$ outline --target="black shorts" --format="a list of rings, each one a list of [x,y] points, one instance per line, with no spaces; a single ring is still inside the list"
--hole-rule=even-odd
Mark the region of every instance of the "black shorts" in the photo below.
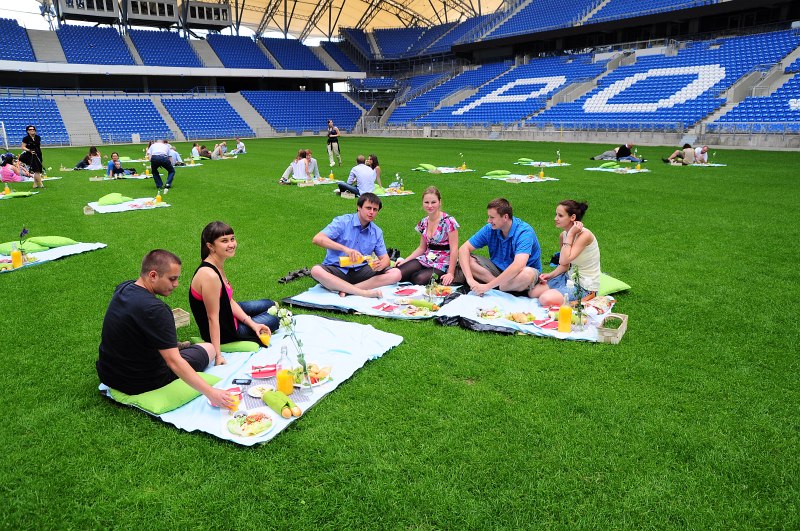
[[[179,352],[182,358],[189,363],[190,366],[197,372],[205,370],[209,364],[209,356],[206,350],[199,345],[191,345],[191,346],[180,350]]]

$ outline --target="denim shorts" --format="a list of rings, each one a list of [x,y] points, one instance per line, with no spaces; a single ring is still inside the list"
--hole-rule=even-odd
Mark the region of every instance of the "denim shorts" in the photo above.
[[[582,299],[593,292],[586,290],[579,286],[577,297],[574,283],[566,284],[569,279],[567,271],[555,277],[551,278],[547,281],[548,288],[556,290],[563,294],[568,295],[569,301],[574,301],[580,298]]]

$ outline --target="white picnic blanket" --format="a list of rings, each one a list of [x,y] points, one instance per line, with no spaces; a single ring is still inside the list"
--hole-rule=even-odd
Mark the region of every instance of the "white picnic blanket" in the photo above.
[[[514,312],[529,312],[537,319],[548,319],[547,310],[539,305],[538,300],[516,296],[497,290],[491,290],[481,297],[473,294],[463,295],[451,301],[437,312],[438,317],[462,317],[482,324],[504,328],[525,334],[550,337],[558,339],[590,341],[598,341],[596,326],[607,313],[601,316],[595,315],[590,315],[590,324],[584,327],[584,331],[574,331],[570,333],[562,333],[555,330],[541,328],[531,323],[522,324],[505,318],[506,314]],[[497,318],[490,318],[480,317],[483,311],[494,310],[501,316]]]
[[[532,161],[522,162],[518,161],[513,163],[516,165],[543,167],[547,168],[554,167],[560,167],[568,166],[572,165],[568,163],[564,163],[537,161]]]
[[[392,191],[389,189],[385,189],[384,193],[379,194],[375,194],[381,197],[399,196],[410,195],[414,195],[414,192],[410,190],[405,190],[401,192],[397,191]]]
[[[101,214],[122,212],[136,210],[144,210],[167,207],[172,206],[165,202],[159,203],[155,203],[154,198],[150,197],[148,198],[140,198],[130,201],[114,205],[100,205],[96,202],[87,203],[89,207],[96,212]]]
[[[695,163],[687,166],[696,167],[727,167],[727,164],[709,163],[705,164],[699,163]]]
[[[559,179],[551,177],[546,177],[540,178],[535,175],[509,174],[505,175],[492,176],[488,175],[481,177],[485,179],[499,180],[516,184],[521,183],[539,183],[547,181],[558,181]]]
[[[436,167],[436,170],[430,170],[416,168],[411,171],[422,171],[430,173],[443,173],[441,174],[457,173],[474,172],[474,169],[463,169],[459,167]]]
[[[90,177],[89,180],[93,182],[100,181],[107,181],[127,179],[138,180],[142,180],[152,178],[152,176],[148,176],[141,174],[137,175],[122,175],[115,177],[102,176]]]
[[[621,166],[616,168],[605,168],[595,167],[585,168],[586,171],[597,171],[614,173],[625,174],[639,173],[650,172],[651,170],[643,168],[642,169],[630,168]]]
[[[174,166],[174,167],[176,170],[182,168],[189,168],[198,167],[204,165],[201,163],[196,163],[192,164],[186,163],[184,165],[178,166]]]
[[[312,393],[302,396],[298,389],[290,396],[305,413],[326,395],[334,390],[367,362],[380,357],[404,341],[402,336],[381,331],[367,325],[327,319],[310,315],[298,315],[296,327],[298,338],[302,341],[307,363],[315,363],[322,367],[331,366],[331,380],[312,388]],[[158,416],[161,420],[188,432],[201,431],[246,447],[268,442],[295,421],[303,421],[303,417],[286,419],[249,396],[240,404],[240,410],[249,410],[247,403],[259,406],[259,411],[266,410],[273,422],[273,428],[255,437],[240,437],[228,432],[226,425],[232,414],[227,410],[211,406],[206,397],[202,395],[189,403],[177,409]],[[208,367],[204,372],[216,375],[223,379],[214,386],[225,390],[233,387],[232,379],[249,377],[251,366],[277,363],[282,346],[287,345],[291,360],[296,362],[296,347],[282,329],[272,335],[270,346],[253,353],[241,353],[225,354],[227,365]],[[273,378],[269,380],[254,379],[251,385],[275,383]],[[109,388],[100,383],[99,390],[110,397]],[[245,393],[248,386],[242,386]]]
[[[292,179],[290,184],[295,184],[300,187],[304,187],[322,185],[336,185],[339,181],[330,179],[326,177],[320,177],[306,180],[299,180]]]
[[[37,265],[71,255],[78,254],[104,248],[108,245],[98,242],[96,243],[80,243],[54,248],[39,252],[29,253],[29,256],[35,259],[35,261],[25,263],[22,268],[4,270],[0,268],[0,273],[5,273]],[[11,264],[10,256],[0,255],[0,264]]]
[[[346,311],[351,310],[367,315],[388,318],[413,320],[428,319],[437,316],[439,311],[418,311],[417,307],[409,305],[404,299],[422,299],[426,288],[422,286],[392,284],[378,288],[383,293],[383,298],[370,298],[352,295],[342,297],[337,293],[331,292],[318,284],[303,293],[287,299],[291,302],[333,307]],[[413,293],[406,293],[406,290],[413,290]]]

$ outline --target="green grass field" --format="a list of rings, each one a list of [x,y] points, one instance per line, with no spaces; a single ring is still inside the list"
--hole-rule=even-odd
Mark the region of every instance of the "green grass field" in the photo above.
[[[626,175],[582,171],[607,146],[516,142],[343,138],[346,165],[335,173],[344,178],[357,153],[378,153],[387,183],[397,171],[418,195],[386,198],[378,220],[389,244],[408,254],[419,242],[413,226],[423,215],[420,192],[432,183],[442,190],[444,209],[460,221],[462,242],[485,222],[487,201],[500,195],[512,201],[516,215],[534,225],[546,258],[557,250],[557,232],[552,222],[556,202],[569,197],[590,202],[585,224],[599,237],[604,270],[634,287],[619,296],[618,310],[631,317],[627,334],[618,346],[473,332],[434,324],[344,316],[405,337],[403,344],[362,369],[270,443],[248,450],[203,434],[181,432],[136,410],[117,406],[99,396],[94,365],[104,312],[116,284],[136,276],[142,255],[154,247],[170,249],[184,259],[183,281],[167,303],[188,309],[188,283],[199,260],[199,235],[204,224],[220,218],[234,226],[240,246],[226,269],[239,299],[284,298],[312,286],[309,277],[282,286],[276,280],[287,272],[322,260],[323,252],[310,239],[335,216],[355,209],[354,201],[337,198],[329,185],[303,189],[275,184],[297,148],[311,146],[325,171],[324,137],[249,140],[248,154],[234,161],[206,162],[202,168],[180,169],[164,210],[84,216],[82,206],[113,190],[136,198],[155,194],[153,181],[88,182],[89,172],[59,173],[60,163],[72,167],[85,149],[45,149],[45,164],[64,177],[33,198],[0,201],[0,242],[15,239],[24,224],[35,235],[59,235],[109,245],[105,249],[2,275],[2,444],[0,528],[413,528],[799,528],[800,470],[797,295],[798,223],[792,220],[800,205],[796,153],[716,150],[726,168],[674,168],[659,161],[671,148],[641,148],[653,173]],[[525,185],[479,179],[485,170],[510,169],[519,157],[554,161],[557,148],[570,167],[545,170],[560,181]],[[431,175],[408,171],[419,163],[458,166],[461,152],[475,174]],[[121,155],[139,156],[142,146],[120,146]],[[195,324],[178,332],[182,339],[197,333]]]

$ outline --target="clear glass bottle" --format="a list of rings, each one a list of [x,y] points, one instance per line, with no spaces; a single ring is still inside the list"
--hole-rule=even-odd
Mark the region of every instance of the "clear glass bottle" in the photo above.
[[[286,345],[281,346],[281,354],[276,366],[276,389],[288,396],[293,392],[294,386],[294,379],[290,371],[293,369],[288,354],[288,349]]]

